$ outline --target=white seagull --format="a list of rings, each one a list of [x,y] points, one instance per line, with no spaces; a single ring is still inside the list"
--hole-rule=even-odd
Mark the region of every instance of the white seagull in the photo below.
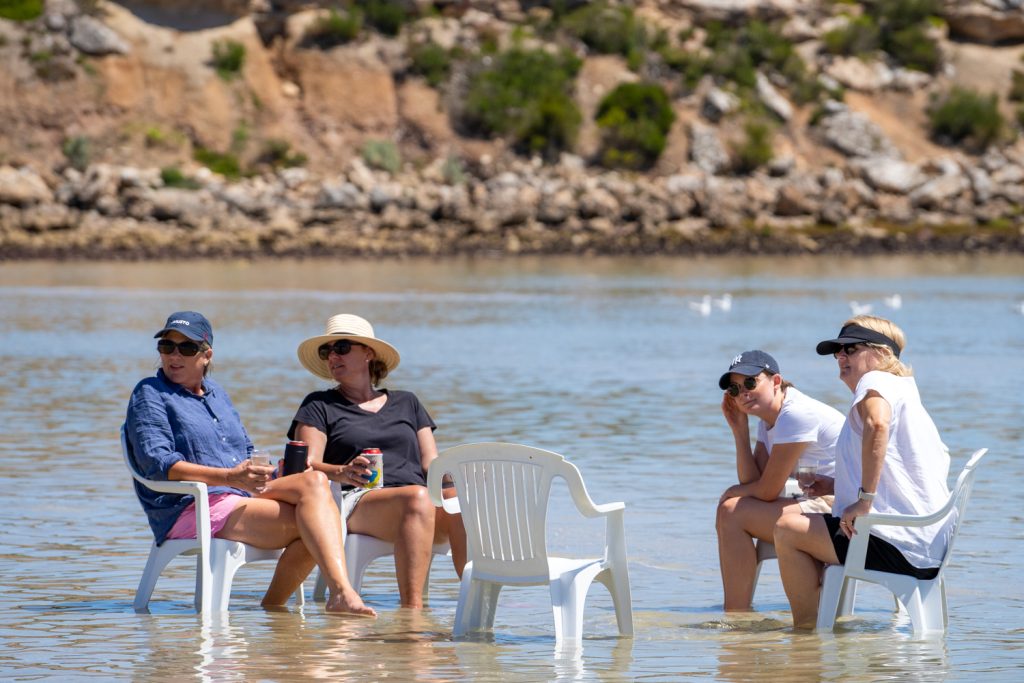
[[[853,315],[855,316],[862,315],[869,315],[874,307],[870,303],[862,304],[856,301],[848,301],[849,305]]]
[[[713,299],[712,302],[716,307],[725,312],[731,312],[733,296],[729,293],[724,293],[721,298]]]
[[[898,292],[890,296],[884,297],[884,301],[885,305],[894,310],[899,310],[902,306],[902,297]]]
[[[710,295],[704,295],[700,301],[690,301],[688,304],[690,309],[699,313],[702,317],[706,317],[710,316],[712,308],[712,299]]]

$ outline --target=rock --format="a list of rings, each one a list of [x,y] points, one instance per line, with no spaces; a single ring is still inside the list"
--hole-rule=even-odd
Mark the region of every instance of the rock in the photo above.
[[[73,218],[72,213],[65,205],[50,203],[29,207],[21,213],[21,223],[24,230],[37,233],[59,230],[64,230],[73,227]]]
[[[690,157],[696,166],[707,173],[714,175],[728,168],[730,164],[730,158],[728,153],[718,136],[714,128],[694,121],[690,127]]]
[[[0,166],[0,204],[7,204],[24,207],[42,203],[52,202],[54,198],[53,194],[42,178],[32,170],[28,168],[20,168],[16,169],[10,166]]]
[[[349,182],[328,182],[322,184],[314,204],[316,208],[360,209],[364,210],[369,208],[369,201],[356,185]]]
[[[907,194],[927,180],[916,165],[898,160],[886,158],[875,158],[861,161],[856,165],[865,181],[873,188],[879,191],[903,195]]]
[[[702,115],[710,121],[717,122],[737,109],[740,104],[739,98],[734,94],[717,87],[713,87],[708,90],[703,103]]]
[[[863,114],[846,109],[844,105],[838,105],[843,108],[832,115],[825,117],[819,125],[826,142],[847,156],[877,158],[875,157],[898,158],[899,155],[895,148],[879,127]]]
[[[1024,40],[1024,12],[1020,0],[988,0],[981,2],[966,0],[947,0],[943,9],[943,17],[949,25],[950,34],[965,37],[973,41],[995,45],[1002,43]]]
[[[721,21],[734,24],[756,18],[766,22],[789,18],[797,13],[802,3],[798,0],[676,0],[671,5],[694,13],[694,25],[703,26],[712,21]]]
[[[967,174],[974,194],[974,199],[977,204],[983,204],[989,201],[993,194],[993,184],[990,176],[983,168],[972,167],[967,170]]]
[[[606,189],[598,187],[583,193],[578,202],[578,212],[581,218],[590,219],[601,217],[606,218],[618,217],[621,210],[620,204],[614,195]]]
[[[892,84],[894,77],[892,70],[881,61],[872,61],[868,62],[856,57],[836,57],[825,69],[825,73],[846,87],[856,90],[867,92],[874,92],[885,88]]]
[[[922,184],[911,193],[910,198],[912,203],[917,207],[930,208],[946,208],[958,197],[970,187],[970,182],[966,176],[957,169],[957,172],[945,173]]]
[[[792,118],[793,112],[793,107],[783,95],[774,87],[766,76],[759,70],[756,74],[756,87],[758,96],[765,105],[770,110],[783,121],[786,122]]]
[[[98,56],[112,54],[128,54],[130,50],[128,44],[114,31],[93,17],[86,15],[73,17],[71,24],[70,42],[78,49],[86,54]]]
[[[898,67],[893,72],[893,76],[892,87],[900,91],[911,92],[925,88],[932,82],[932,76],[924,72]]]
[[[165,221],[176,220],[191,225],[197,225],[203,217],[209,215],[210,204],[207,200],[207,194],[203,191],[194,191],[175,188],[160,188],[149,193],[148,198],[152,205],[152,217],[157,220]]]
[[[44,17],[44,23],[47,29],[52,32],[63,32],[67,26],[67,20],[63,14],[49,10]]]

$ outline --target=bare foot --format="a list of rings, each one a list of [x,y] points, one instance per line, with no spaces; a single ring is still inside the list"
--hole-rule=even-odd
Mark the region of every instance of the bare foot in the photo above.
[[[375,618],[377,614],[372,608],[365,605],[358,594],[351,589],[347,589],[338,594],[332,592],[326,606],[326,611],[358,616]]]

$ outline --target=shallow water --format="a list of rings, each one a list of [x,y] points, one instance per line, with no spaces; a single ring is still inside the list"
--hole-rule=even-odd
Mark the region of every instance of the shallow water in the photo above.
[[[7,263],[0,265],[0,349],[5,381],[0,388],[0,577],[0,679],[267,680],[317,678],[461,681],[767,679],[962,681],[1018,679],[1024,660],[1024,592],[1020,588],[1021,512],[1012,506],[1023,474],[1024,393],[1015,388],[1024,371],[1024,317],[1013,309],[1024,297],[1024,258],[967,257],[914,259],[528,260],[103,264]],[[181,559],[159,583],[150,614],[135,614],[130,605],[151,537],[120,460],[117,433],[132,386],[157,367],[151,336],[171,310],[203,310],[216,326],[216,377],[230,392],[257,445],[279,450],[299,399],[322,384],[297,363],[294,347],[338,311],[362,313],[402,352],[402,363],[387,384],[417,392],[435,417],[440,448],[477,440],[519,441],[561,452],[578,465],[596,502],[625,501],[636,638],[617,639],[611,601],[599,585],[589,593],[583,652],[556,653],[544,588],[503,591],[494,634],[460,642],[450,639],[458,586],[452,568],[439,559],[432,574],[430,607],[421,614],[398,609],[392,569],[383,560],[370,568],[364,596],[382,615],[376,622],[328,617],[319,604],[268,613],[257,606],[271,568],[248,565],[237,576],[230,614],[203,620],[191,610],[189,562]],[[719,412],[716,380],[735,353],[762,346],[776,356],[788,380],[845,412],[850,392],[837,380],[833,360],[814,355],[814,343],[833,334],[849,313],[848,300],[868,302],[903,325],[922,395],[952,452],[955,473],[975,448],[989,446],[947,578],[951,616],[947,634],[916,640],[883,591],[866,585],[858,597],[858,615],[827,636],[793,633],[775,566],[764,568],[752,615],[726,616],[721,610],[713,504],[734,476],[731,438]],[[553,549],[569,554],[600,553],[601,526],[574,518],[566,501],[553,502]],[[735,296],[732,310],[701,317],[687,304],[726,291]],[[904,300],[900,311],[886,309],[881,297],[899,292]]]

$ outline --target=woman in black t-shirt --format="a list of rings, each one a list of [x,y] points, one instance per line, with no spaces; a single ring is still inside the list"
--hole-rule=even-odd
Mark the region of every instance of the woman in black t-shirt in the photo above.
[[[422,591],[429,567],[433,544],[450,541],[455,569],[460,576],[466,560],[465,534],[460,515],[450,515],[432,504],[426,488],[426,472],[438,453],[432,430],[437,427],[414,393],[375,388],[400,361],[396,348],[375,337],[371,323],[358,316],[342,313],[329,318],[325,334],[305,340],[298,348],[299,361],[316,376],[337,382],[334,388],[309,394],[300,405],[287,436],[308,443],[311,466],[323,472],[342,489],[342,516],[347,519],[347,531],[376,537],[395,544],[395,559],[401,606],[422,608]],[[368,490],[363,487],[370,472],[367,459],[360,454],[364,448],[379,448],[383,456],[383,488]]]

